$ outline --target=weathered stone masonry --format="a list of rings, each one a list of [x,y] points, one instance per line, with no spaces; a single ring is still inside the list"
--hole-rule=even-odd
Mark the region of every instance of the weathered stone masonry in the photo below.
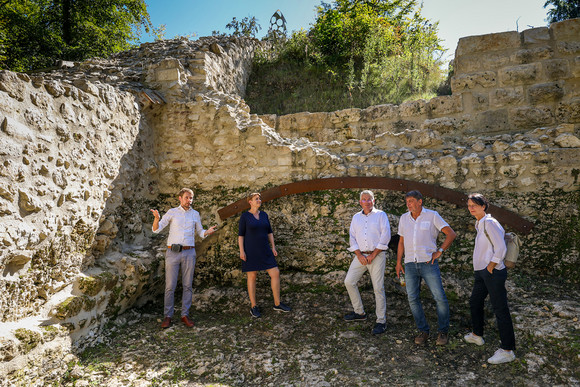
[[[175,193],[184,185],[196,189],[195,208],[200,210],[205,225],[220,223],[220,231],[198,245],[197,285],[242,280],[236,246],[237,218],[221,222],[216,211],[252,191],[305,179],[347,176],[382,176],[426,182],[465,192],[483,191],[497,204],[536,222],[535,232],[526,237],[521,269],[563,275],[577,280],[580,152],[580,20],[571,20],[543,28],[463,38],[456,51],[452,95],[406,103],[324,113],[301,113],[283,116],[253,116],[243,97],[254,50],[261,44],[254,40],[203,38],[196,41],[178,40],[150,43],[107,59],[94,59],[55,72],[31,75],[0,72],[0,244],[0,376],[27,367],[29,373],[58,374],[73,347],[95,340],[107,319],[162,290],[164,238],[150,234],[150,206],[165,211],[176,204]],[[343,273],[350,259],[346,251],[348,221],[357,209],[355,190],[303,194],[279,199],[265,205],[275,227],[280,266],[287,272]],[[472,220],[463,208],[429,199],[426,205],[441,212],[460,236],[441,265],[447,270],[468,270],[473,237]],[[394,229],[405,209],[401,192],[377,192],[377,205],[388,212]]]

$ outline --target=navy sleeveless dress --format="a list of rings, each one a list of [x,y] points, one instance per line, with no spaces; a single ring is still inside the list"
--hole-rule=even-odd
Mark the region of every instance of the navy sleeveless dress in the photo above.
[[[268,216],[264,211],[260,211],[258,220],[249,212],[242,213],[239,223],[239,236],[244,236],[244,250],[246,254],[246,262],[242,261],[242,272],[257,271],[266,270],[278,266],[270,245],[268,240],[268,236],[272,231]]]

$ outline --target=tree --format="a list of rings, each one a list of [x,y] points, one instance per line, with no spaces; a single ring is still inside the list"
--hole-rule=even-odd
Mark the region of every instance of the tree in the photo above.
[[[108,56],[116,52],[128,49],[139,37],[141,26],[147,33],[154,32],[144,0],[3,0],[4,6],[0,8],[0,56],[5,52],[4,58],[0,58],[0,67],[18,71],[28,71],[39,68],[52,66],[57,59],[77,61],[96,56]]]
[[[547,22],[552,23],[574,18],[580,17],[580,0],[547,0],[543,7],[553,6],[554,8],[548,10],[548,15]]]
[[[258,24],[258,20],[254,16],[250,17],[245,17],[239,21],[234,17],[231,22],[226,25],[226,28],[234,30],[232,34],[233,36],[237,36],[256,37],[256,35],[261,28],[260,24]]]
[[[401,52],[402,46],[413,44],[419,41],[428,42],[435,49],[441,49],[437,35],[437,23],[432,24],[420,16],[420,9],[415,11],[417,0],[334,0],[332,4],[323,3],[317,9],[318,15],[312,30],[312,35],[315,43],[322,54],[327,57],[330,63],[343,64],[353,60],[355,65],[359,65],[365,56],[370,59],[365,51],[370,40],[374,40],[373,45],[382,47],[376,53],[377,57],[387,55],[395,55]]]

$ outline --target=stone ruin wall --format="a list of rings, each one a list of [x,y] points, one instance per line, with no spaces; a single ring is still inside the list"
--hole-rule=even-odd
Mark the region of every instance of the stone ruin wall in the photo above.
[[[162,291],[164,237],[151,235],[149,207],[165,210],[176,205],[175,193],[184,185],[195,189],[194,207],[201,212],[204,225],[220,224],[219,231],[199,244],[195,286],[243,281],[236,248],[237,216],[221,222],[216,211],[254,190],[305,179],[341,176],[383,176],[432,183],[464,192],[483,191],[496,203],[537,223],[535,232],[526,237],[522,269],[577,278],[578,249],[574,235],[578,235],[580,149],[580,20],[569,20],[546,28],[462,38],[457,49],[451,95],[406,103],[324,113],[301,113],[282,116],[252,114],[243,97],[253,54],[260,43],[253,40],[202,38],[194,42],[179,40],[150,43],[107,59],[92,59],[55,72],[31,75],[2,72],[0,76],[0,208],[3,227],[0,231],[0,290],[0,375],[16,375],[25,365],[31,373],[50,375],[64,368],[68,352],[96,339],[108,318]],[[265,204],[274,225],[282,270],[343,274],[350,260],[345,250],[349,220],[358,207],[356,189],[294,195]],[[463,208],[428,198],[427,205],[441,212],[460,235],[441,266],[448,270],[468,270],[473,237],[472,219]],[[405,209],[401,192],[377,191],[377,205],[389,213],[393,231]]]

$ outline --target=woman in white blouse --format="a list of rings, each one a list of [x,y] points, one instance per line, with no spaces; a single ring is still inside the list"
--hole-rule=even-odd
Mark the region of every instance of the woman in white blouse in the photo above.
[[[473,256],[474,276],[475,280],[470,300],[470,305],[473,330],[464,337],[467,342],[479,345],[484,345],[483,333],[484,329],[484,303],[488,293],[494,311],[500,336],[501,346],[487,361],[492,364],[501,364],[515,360],[515,336],[507,299],[507,293],[505,287],[505,282],[507,278],[507,270],[504,264],[504,258],[507,249],[504,239],[504,229],[497,220],[487,213],[489,203],[483,195],[475,193],[468,196],[468,210],[476,219],[475,227],[477,232]]]

